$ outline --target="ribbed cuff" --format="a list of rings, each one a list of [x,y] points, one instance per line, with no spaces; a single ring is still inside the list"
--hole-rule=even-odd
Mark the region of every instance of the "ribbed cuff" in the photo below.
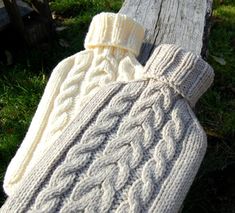
[[[110,13],[102,13],[94,16],[85,39],[85,48],[88,49],[93,48],[99,46],[112,46],[122,48],[127,50],[131,52],[137,56],[140,50],[144,36],[144,29],[141,25],[125,15]]]
[[[149,60],[146,65],[143,72],[145,77],[152,78],[159,80],[166,83],[173,88],[189,101],[190,105],[194,106],[198,100],[210,86],[212,84],[214,77],[214,72],[211,66],[207,63],[200,57],[191,52],[188,52],[182,49],[178,46],[169,44],[164,44],[157,47]]]

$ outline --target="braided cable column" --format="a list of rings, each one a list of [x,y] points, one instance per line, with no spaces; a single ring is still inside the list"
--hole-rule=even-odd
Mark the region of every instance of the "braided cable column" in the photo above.
[[[62,198],[61,195],[65,192],[72,186],[77,174],[84,166],[90,162],[92,153],[103,143],[107,140],[106,133],[110,131],[114,128],[117,124],[120,118],[132,105],[134,100],[138,98],[139,94],[146,84],[143,82],[138,83],[132,86],[124,87],[121,92],[117,94],[114,99],[112,99],[108,107],[100,113],[94,126],[88,129],[84,134],[80,142],[78,143],[70,149],[66,156],[65,163],[57,168],[53,174],[50,180],[48,187],[39,194],[31,211],[42,210],[48,212],[52,212],[56,211],[57,206]]]
[[[172,93],[162,82],[158,83],[152,80],[148,87],[143,92],[137,102],[131,110],[130,115],[120,126],[116,137],[108,143],[104,151],[104,154],[95,160],[90,167],[87,174],[81,182],[77,183],[73,190],[71,197],[60,212],[71,212],[81,210],[85,210],[85,212],[106,212],[110,209],[115,193],[123,187],[128,180],[130,175],[130,172],[138,166],[143,159],[144,153],[153,143],[155,131],[160,129],[164,122],[164,114],[169,110],[172,105]],[[162,107],[157,106],[160,103],[165,103]],[[152,116],[156,119],[150,122]]]
[[[135,181],[129,190],[128,195],[128,201],[122,202],[116,212],[131,212],[135,213],[143,211],[150,200],[151,200],[153,192],[156,188],[155,185],[160,187],[162,179],[165,173],[169,163],[173,160],[175,153],[176,148],[184,136],[185,130],[185,126],[191,118],[185,116],[185,112],[187,112],[187,107],[184,100],[180,100],[175,103],[172,113],[172,119],[168,121],[162,130],[162,138],[157,144],[154,149],[153,157],[147,161],[141,173],[141,178]]]

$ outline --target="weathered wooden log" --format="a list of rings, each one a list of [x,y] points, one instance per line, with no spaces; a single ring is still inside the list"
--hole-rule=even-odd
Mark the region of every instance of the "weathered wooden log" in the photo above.
[[[205,57],[206,51],[206,45],[210,26],[208,22],[211,15],[212,7],[212,0],[126,0],[119,12],[135,19],[145,27],[146,31],[144,43],[142,46],[141,52],[139,56],[139,61],[144,65],[151,55],[155,47],[160,44],[165,43],[177,44],[188,50],[192,51]]]

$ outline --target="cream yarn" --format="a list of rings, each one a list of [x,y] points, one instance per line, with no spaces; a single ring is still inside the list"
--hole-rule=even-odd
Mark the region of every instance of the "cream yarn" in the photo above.
[[[134,57],[138,55],[144,35],[143,27],[130,18],[124,15],[109,13],[101,13],[93,18],[85,40],[85,50],[65,59],[56,66],[52,73],[27,133],[15,156],[11,161],[7,169],[4,181],[4,189],[7,194],[11,195],[25,176],[38,161],[46,151],[70,123],[81,107],[91,96],[95,94],[98,88],[115,81],[125,81],[135,79],[135,74],[143,68]]]
[[[178,212],[181,205],[197,172],[206,150],[207,143],[206,135],[194,114],[191,108],[202,94],[206,91],[213,81],[214,74],[212,68],[198,56],[184,50],[174,45],[159,45],[147,63],[140,79],[127,82],[117,82],[107,85],[99,90],[96,94],[82,109],[66,130],[52,146],[24,180],[13,196],[8,198],[0,212],[51,212],[71,213],[76,212],[98,213],[113,212],[130,212],[134,213],[143,212],[171,213]]]

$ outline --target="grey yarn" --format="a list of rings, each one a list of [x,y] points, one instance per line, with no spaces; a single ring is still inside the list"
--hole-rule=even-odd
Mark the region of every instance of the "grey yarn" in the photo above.
[[[140,80],[125,83],[121,82],[110,84],[99,90],[89,103],[85,105],[72,123],[47,152],[39,163],[26,178],[13,196],[7,199],[0,212],[116,212],[165,212],[170,213],[178,211],[188,191],[197,172],[206,150],[206,136],[191,108],[212,83],[214,74],[212,68],[199,57],[174,45],[160,45],[154,52],[145,67]]]

